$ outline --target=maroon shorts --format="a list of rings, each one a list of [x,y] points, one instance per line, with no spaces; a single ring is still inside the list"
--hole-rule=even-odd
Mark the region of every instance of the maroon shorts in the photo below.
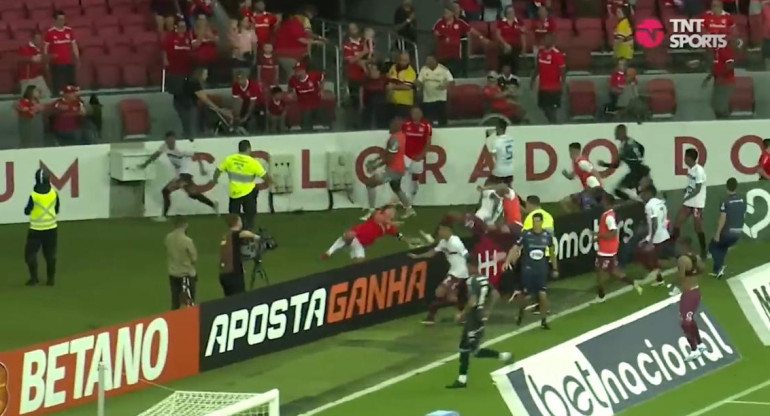
[[[685,290],[681,295],[679,304],[680,318],[681,322],[689,322],[693,320],[701,299],[701,294],[699,288],[695,288],[693,289]]]
[[[463,304],[467,301],[467,288],[466,279],[454,277],[455,276],[447,276],[442,283],[444,285],[452,292],[456,293],[459,302]]]
[[[618,262],[616,255],[608,256],[601,255],[597,255],[595,262],[595,267],[601,271],[612,272],[617,268]]]

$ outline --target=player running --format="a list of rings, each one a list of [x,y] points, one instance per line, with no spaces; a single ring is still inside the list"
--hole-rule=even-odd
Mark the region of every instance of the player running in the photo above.
[[[218,203],[211,200],[197,190],[192,178],[192,160],[194,152],[182,149],[177,141],[176,136],[174,132],[168,131],[165,136],[164,142],[146,161],[139,166],[140,169],[145,169],[153,162],[159,158],[162,154],[166,154],[175,171],[175,177],[162,189],[163,207],[162,215],[153,219],[156,221],[165,222],[171,205],[171,193],[181,188],[185,191],[190,198],[198,201],[212,208],[215,213],[218,213]],[[200,158],[198,161],[201,175],[208,175]]]
[[[645,177],[650,176],[650,168],[644,162],[644,157],[645,151],[644,146],[627,135],[627,128],[623,123],[615,127],[615,139],[620,142],[619,155],[618,161],[614,163],[598,162],[600,167],[616,169],[624,162],[628,167],[629,171],[621,180],[613,193],[622,200],[626,200],[630,199],[629,190],[637,189],[641,180]]]
[[[513,359],[511,352],[501,352],[487,348],[481,348],[480,344],[484,334],[485,306],[491,291],[490,285],[487,278],[478,272],[478,265],[475,259],[471,258],[467,265],[470,275],[468,279],[468,301],[464,311],[465,321],[459,346],[459,374],[456,380],[445,388],[452,389],[463,388],[467,387],[467,376],[471,353],[478,358],[496,358],[505,362],[509,362]]]
[[[540,212],[532,215],[533,223],[532,229],[523,231],[517,242],[510,250],[505,261],[503,268],[508,270],[522,258],[521,271],[521,280],[526,295],[517,297],[512,296],[509,301],[517,300],[519,307],[517,325],[521,325],[526,307],[530,305],[533,297],[537,297],[541,318],[541,328],[550,329],[547,320],[548,303],[547,294],[547,284],[548,276],[551,271],[548,264],[550,258],[546,255],[547,251],[555,252],[553,241],[553,236],[550,232],[543,229],[543,216]],[[552,255],[550,259],[554,276],[558,276],[558,270],[557,255]]]
[[[736,194],[738,183],[735,178],[731,178],[726,181],[727,196],[720,206],[720,214],[717,221],[717,227],[713,239],[710,243],[708,249],[713,259],[713,266],[711,276],[721,279],[725,273],[725,261],[729,248],[738,242],[743,231],[744,222],[746,210],[746,203],[743,196]]]
[[[574,142],[569,145],[569,151],[572,162],[572,173],[564,169],[561,174],[567,179],[571,180],[577,177],[583,189],[579,192],[569,195],[560,201],[561,205],[566,212],[575,212],[579,210],[586,210],[598,205],[601,195],[602,184],[600,180],[601,175],[596,170],[594,166],[581,152],[581,143]]]
[[[416,215],[410,201],[402,189],[401,184],[402,178],[405,172],[405,145],[406,139],[404,134],[401,130],[401,121],[397,119],[391,122],[389,131],[390,135],[385,148],[386,152],[383,156],[367,162],[366,167],[367,173],[372,173],[381,167],[385,166],[385,169],[371,176],[366,183],[369,207],[369,211],[360,219],[365,220],[376,210],[376,188],[383,184],[389,184],[391,188],[398,198],[401,204],[406,210],[403,216],[404,218]]]
[[[392,205],[387,205],[376,210],[363,222],[354,226],[348,230],[331,245],[329,249],[320,256],[322,260],[327,259],[338,250],[344,247],[348,247],[350,252],[350,258],[355,263],[359,263],[365,261],[365,248],[371,245],[378,239],[383,236],[388,235],[396,236],[399,240],[404,240],[404,236],[399,232],[393,220],[396,215],[396,208]]]
[[[403,123],[402,130],[405,136],[405,143],[404,158],[407,177],[411,182],[411,197],[412,202],[416,196],[418,189],[420,177],[424,172],[424,165],[426,153],[431,140],[433,131],[430,122],[423,117],[423,113],[420,107],[414,106],[410,112],[410,118]]]
[[[698,237],[701,255],[704,259],[707,255],[706,246],[706,240],[703,225],[703,211],[705,207],[707,197],[706,174],[703,166],[697,163],[699,155],[696,149],[690,148],[685,151],[684,161],[688,169],[687,177],[688,181],[684,193],[684,198],[681,207],[674,220],[672,231],[672,238],[675,242],[680,234],[681,227],[688,217],[692,216],[694,228]]]
[[[440,239],[437,245],[433,249],[421,254],[408,253],[409,258],[420,259],[432,258],[438,253],[443,253],[449,265],[447,276],[444,280],[436,289],[435,294],[436,298],[429,306],[427,317],[421,322],[425,325],[434,325],[436,313],[440,307],[451,305],[456,305],[459,311],[456,317],[457,322],[462,318],[462,313],[467,302],[467,289],[466,282],[469,274],[466,262],[468,251],[460,238],[454,234],[450,224],[443,223],[438,226],[437,235]]]
[[[704,268],[703,263],[699,257],[692,253],[691,240],[689,237],[684,237],[677,241],[677,248],[678,254],[677,265],[681,295],[679,303],[680,319],[680,323],[691,350],[690,354],[685,359],[685,361],[692,361],[698,359],[706,351],[706,347],[702,342],[695,318],[696,313],[701,299],[701,294],[698,284],[698,275]],[[680,291],[675,288],[671,287],[670,295],[676,295]]]
[[[605,301],[605,286],[607,274],[628,284],[633,285],[638,294],[642,294],[643,290],[639,282],[629,277],[624,273],[618,269],[618,264],[617,255],[620,243],[620,239],[616,214],[614,210],[615,198],[610,194],[605,192],[602,197],[601,204],[604,211],[600,216],[598,224],[598,233],[593,236],[598,246],[597,254],[595,262],[595,268],[597,276],[597,303],[601,303]]]
[[[637,245],[637,255],[645,269],[649,272],[644,282],[653,281],[652,286],[659,286],[665,283],[661,270],[660,260],[672,259],[675,255],[675,248],[668,230],[669,224],[668,211],[665,201],[657,196],[657,190],[653,184],[642,190],[641,198],[645,206],[645,211],[647,227],[647,234]]]
[[[508,125],[506,121],[501,119],[497,121],[496,129],[487,131],[488,139],[494,133],[495,135],[488,144],[488,149],[494,158],[494,165],[492,171],[485,184],[504,184],[510,187],[513,181],[514,169],[514,157],[513,153],[514,145],[514,140],[506,132]]]

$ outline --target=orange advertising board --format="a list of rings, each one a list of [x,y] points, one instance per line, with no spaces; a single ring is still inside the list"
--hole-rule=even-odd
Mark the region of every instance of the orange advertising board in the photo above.
[[[148,386],[144,381],[161,383],[198,373],[199,341],[199,310],[197,306],[139,319],[12,351],[0,353],[0,416],[42,415],[95,400],[97,396],[100,362],[104,367],[104,384],[107,395],[121,394]]]

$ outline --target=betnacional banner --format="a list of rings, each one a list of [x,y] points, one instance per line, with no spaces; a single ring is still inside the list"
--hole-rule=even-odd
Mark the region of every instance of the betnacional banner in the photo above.
[[[306,134],[250,137],[253,154],[267,164],[271,157],[282,158],[283,177],[293,188],[291,193],[272,197],[274,211],[325,210],[331,205],[340,208],[365,206],[366,200],[364,164],[382,151],[388,135],[385,131]],[[743,121],[667,122],[628,125],[629,135],[644,144],[654,180],[662,190],[683,188],[686,182],[686,169],[683,162],[684,151],[691,147],[698,150],[708,178],[708,185],[720,185],[733,175],[741,182],[756,181],[755,168],[761,152],[761,139],[770,128],[769,120]],[[4,151],[0,159],[5,166],[4,180],[0,180],[0,223],[25,222],[22,211],[34,170],[43,163],[56,175],[55,187],[63,186],[62,219],[102,218],[108,216],[109,187],[108,166],[109,145]],[[578,181],[564,178],[560,171],[572,168],[567,146],[573,141],[584,145],[584,154],[593,162],[614,160],[617,155],[617,144],[613,138],[614,124],[582,124],[575,125],[510,127],[509,132],[515,139],[515,188],[522,195],[537,194],[543,201],[554,202],[580,189]],[[417,205],[475,204],[478,200],[477,186],[487,178],[493,165],[493,157],[485,147],[485,128],[437,128],[427,154],[425,170],[416,200]],[[195,152],[206,173],[193,166],[195,182],[223,207],[227,201],[227,181],[224,175],[216,186],[209,184],[214,169],[227,155],[236,152],[239,138],[213,138],[179,143]],[[327,189],[327,159],[330,152],[341,153],[352,168],[353,186],[351,203],[344,192],[330,194]],[[156,176],[145,185],[145,216],[159,216],[162,206],[161,188],[174,176],[168,159],[163,157],[156,164]],[[178,192],[173,194],[172,214],[203,214],[211,211],[206,207]],[[627,169],[622,166],[605,180],[607,187],[614,187]],[[260,192],[259,209],[264,212],[270,209],[268,192]],[[378,194],[379,203],[391,200],[391,190],[383,185]],[[148,155],[158,149],[160,142],[148,142],[145,146]]]
[[[615,415],[632,406],[650,399],[734,362],[740,358],[740,354],[723,329],[703,304],[695,318],[707,350],[701,358],[686,363],[684,359],[690,348],[680,329],[678,310],[678,295],[657,303],[619,320],[590,331],[578,337],[493,372],[492,377],[511,414],[518,416],[565,415],[606,416]]]
[[[730,288],[746,317],[749,322],[764,345],[770,346],[770,262],[731,278],[727,281]]]
[[[162,383],[196,374],[198,370],[198,306],[136,320],[12,351],[0,353],[0,416],[40,415],[60,411],[67,408],[96,400],[98,388],[99,364],[103,364],[105,394],[120,394],[150,386],[147,382]]]

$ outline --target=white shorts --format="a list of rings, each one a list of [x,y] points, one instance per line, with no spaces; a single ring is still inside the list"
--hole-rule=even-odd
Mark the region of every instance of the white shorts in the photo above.
[[[365,251],[363,246],[356,237],[352,240],[349,244],[350,259],[360,259],[365,258]]]
[[[424,160],[413,160],[406,156],[404,156],[405,167],[407,172],[411,174],[422,174],[424,171]]]

